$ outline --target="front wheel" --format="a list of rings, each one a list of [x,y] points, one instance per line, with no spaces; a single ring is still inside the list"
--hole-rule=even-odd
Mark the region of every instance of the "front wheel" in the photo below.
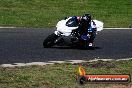
[[[56,44],[55,41],[58,37],[59,39],[59,36],[53,33],[54,34],[49,35],[44,41],[43,44],[44,48],[48,48],[52,47]]]

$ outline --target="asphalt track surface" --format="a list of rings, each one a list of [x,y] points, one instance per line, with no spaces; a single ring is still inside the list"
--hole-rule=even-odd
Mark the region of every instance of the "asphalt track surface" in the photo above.
[[[98,33],[95,40],[94,47],[92,50],[90,49],[85,50],[81,49],[73,48],[69,47],[65,47],[61,46],[62,47],[47,48],[43,48],[43,41],[48,35],[52,33],[55,29],[38,29],[16,28],[12,29],[8,28],[4,29],[0,29],[0,64],[6,64],[21,63],[40,62],[55,61],[62,60],[60,61],[69,60],[89,60],[97,58],[98,59],[119,59],[132,58],[132,30],[124,30],[120,29],[116,30],[104,30]]]

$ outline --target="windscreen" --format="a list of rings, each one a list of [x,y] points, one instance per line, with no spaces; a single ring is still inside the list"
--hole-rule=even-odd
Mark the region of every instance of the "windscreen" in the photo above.
[[[78,26],[78,22],[77,19],[72,17],[73,18],[69,19],[66,23],[66,26],[71,27],[77,27]]]

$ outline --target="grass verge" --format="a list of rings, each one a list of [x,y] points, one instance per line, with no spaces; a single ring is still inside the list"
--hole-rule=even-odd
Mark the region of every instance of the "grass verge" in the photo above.
[[[105,23],[104,27],[132,27],[132,9],[131,11],[132,5],[132,0],[0,0],[0,26],[6,26],[25,27],[55,27],[56,23],[63,18],[67,16],[77,15],[81,15],[88,12],[92,14],[93,15],[93,19],[97,19],[102,21]]]
[[[73,64],[65,63],[63,64],[58,64],[42,66],[32,66],[22,67],[6,68],[0,67],[0,88],[132,88],[132,83],[128,84],[91,84],[79,85],[76,80],[75,78],[76,76],[78,65],[79,64]],[[89,74],[128,74],[132,75],[132,60],[128,60],[130,61],[99,61],[93,62],[81,63],[84,68],[86,69],[86,73]]]

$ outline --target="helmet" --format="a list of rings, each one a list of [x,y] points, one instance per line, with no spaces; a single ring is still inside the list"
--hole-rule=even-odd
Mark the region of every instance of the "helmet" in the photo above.
[[[84,14],[81,19],[82,24],[83,23],[85,23],[89,24],[91,20],[91,15],[89,14]]]

